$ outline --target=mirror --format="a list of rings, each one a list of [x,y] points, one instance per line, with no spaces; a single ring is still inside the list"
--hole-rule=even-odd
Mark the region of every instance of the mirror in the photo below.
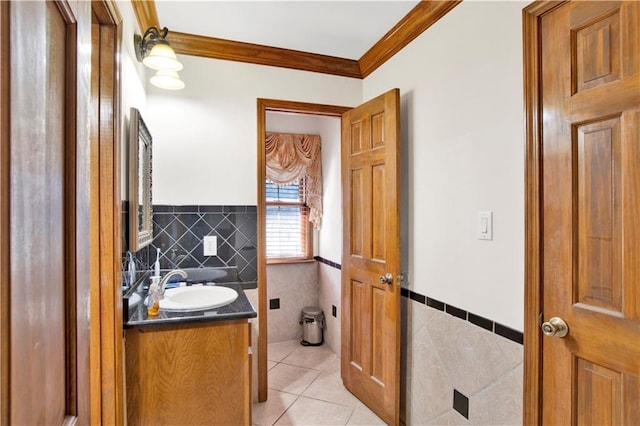
[[[151,243],[153,239],[152,208],[152,184],[151,180],[152,172],[152,138],[137,108],[131,108],[129,120],[129,251],[135,252]]]

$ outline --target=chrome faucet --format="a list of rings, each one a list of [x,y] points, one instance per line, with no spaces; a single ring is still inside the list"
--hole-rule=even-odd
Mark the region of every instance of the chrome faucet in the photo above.
[[[176,275],[180,275],[183,278],[187,278],[188,275],[184,270],[180,269],[176,269],[170,271],[163,277],[162,278],[159,285],[159,295],[161,299],[164,297],[165,287],[169,280],[171,278]]]

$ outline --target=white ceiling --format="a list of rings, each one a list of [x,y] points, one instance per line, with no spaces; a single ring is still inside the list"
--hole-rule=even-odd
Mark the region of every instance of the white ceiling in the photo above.
[[[357,60],[418,3],[418,0],[356,1],[293,1],[289,0],[267,1],[183,1],[155,0],[160,25],[174,31],[227,39],[321,54]]]

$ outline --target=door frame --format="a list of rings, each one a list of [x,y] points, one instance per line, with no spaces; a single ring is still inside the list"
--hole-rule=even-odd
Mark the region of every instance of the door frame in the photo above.
[[[265,144],[266,140],[266,112],[281,112],[297,114],[342,118],[342,114],[353,107],[348,107],[282,100],[258,98],[257,103],[257,231],[258,294],[258,399],[260,403],[268,399],[267,350],[268,341],[267,330],[267,290],[266,267],[266,219],[265,202],[266,154]]]
[[[0,136],[0,424],[9,424],[9,378],[10,374],[9,365],[9,296],[9,235],[10,230],[9,223],[9,182],[10,178],[9,171],[9,147],[10,135],[9,122],[10,118],[9,113],[10,106],[8,92],[9,94],[10,53],[9,44],[9,3],[2,1],[0,5]]]
[[[91,423],[122,425],[125,419],[123,332],[121,286],[122,221],[121,182],[121,151],[122,147],[120,62],[123,29],[121,16],[114,0],[92,1],[92,31],[97,30],[100,34],[99,40],[92,39],[92,46],[99,58],[99,66],[92,71],[91,92],[90,193],[91,210],[89,214],[90,226],[90,296],[91,312],[96,313],[90,316],[91,331],[90,336],[91,400]]]
[[[540,37],[542,17],[566,2],[562,1],[535,1],[524,8],[522,13],[523,25],[523,69],[525,124],[525,291],[524,346],[524,375],[523,404],[523,424],[541,425],[542,401],[542,336],[540,330],[540,316],[543,311],[542,282],[542,192],[542,135],[541,62],[541,46]]]

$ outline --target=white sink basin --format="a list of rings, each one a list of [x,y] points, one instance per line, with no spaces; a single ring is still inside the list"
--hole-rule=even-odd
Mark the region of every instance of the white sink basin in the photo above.
[[[226,305],[235,301],[238,296],[237,292],[230,288],[218,286],[189,286],[165,290],[164,298],[160,302],[160,309],[167,311],[197,311],[210,309]]]
[[[128,305],[129,309],[131,309],[138,305],[138,304],[142,299],[140,295],[136,293],[132,293],[128,298]]]

